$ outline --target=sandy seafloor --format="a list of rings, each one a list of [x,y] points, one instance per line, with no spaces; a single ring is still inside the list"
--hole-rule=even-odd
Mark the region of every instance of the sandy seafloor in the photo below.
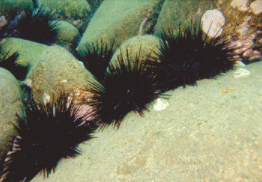
[[[143,118],[133,113],[128,114],[118,130],[108,127],[104,131],[95,133],[97,137],[81,145],[82,155],[72,159],[62,160],[56,168],[56,172],[50,175],[48,179],[43,180],[42,174],[38,174],[32,181],[75,181],[79,182],[86,181],[218,181],[222,180],[227,181],[262,181],[262,175],[262,70],[262,61],[245,66],[252,73],[248,76],[241,78],[233,78],[234,70],[222,75],[215,80],[204,80],[198,81],[198,86],[181,87],[169,93],[170,106],[164,110],[146,112]],[[220,93],[224,89],[232,90],[227,93]]]

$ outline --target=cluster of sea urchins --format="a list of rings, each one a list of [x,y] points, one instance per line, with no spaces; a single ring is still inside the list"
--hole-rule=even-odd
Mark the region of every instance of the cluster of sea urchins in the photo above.
[[[215,78],[222,73],[232,69],[235,62],[233,59],[233,50],[228,41],[224,41],[219,38],[209,38],[205,36],[201,28],[193,24],[182,32],[180,28],[178,35],[174,35],[172,30],[164,32],[161,36],[162,39],[160,48],[157,54],[157,60],[149,57],[141,61],[139,51],[135,59],[130,57],[127,49],[125,54],[120,54],[116,61],[108,63],[112,54],[112,46],[107,46],[103,45],[100,50],[97,46],[89,47],[90,51],[86,54],[86,59],[82,59],[87,68],[91,70],[94,75],[98,75],[97,79],[101,84],[93,84],[93,87],[89,90],[94,96],[88,104],[92,106],[98,117],[97,122],[102,128],[111,124],[115,126],[119,127],[123,119],[129,112],[133,111],[143,115],[143,111],[148,110],[148,104],[162,96],[164,92],[175,89],[180,86],[195,85],[197,80]],[[98,63],[102,63],[101,69],[97,69]],[[89,68],[93,60],[97,61]],[[87,58],[93,58],[92,60]]]
[[[10,151],[8,152],[4,162],[3,168],[0,176],[2,181],[30,181],[37,173],[42,172],[45,178],[46,177],[53,171],[53,173],[60,159],[74,157],[81,153],[77,146],[79,144],[92,138],[92,134],[98,126],[91,120],[92,116],[92,113],[84,113],[80,110],[81,108],[74,105],[74,100],[70,100],[69,94],[61,93],[58,97],[54,96],[52,101],[45,104],[36,103],[36,101],[31,97],[24,102],[24,116],[17,115],[17,124],[13,124],[17,133]]]
[[[233,55],[233,51],[228,42],[218,38],[207,38],[199,26],[193,25],[191,27],[184,30],[179,29],[178,35],[174,35],[173,30],[165,31],[161,36],[162,39],[156,60],[149,56],[143,61],[140,57],[140,52],[135,56],[131,57],[127,49],[119,55],[115,61],[111,62],[114,51],[114,44],[107,45],[102,41],[95,44],[86,45],[87,51],[79,59],[83,61],[84,66],[95,76],[98,82],[94,83],[90,83],[91,87],[88,91],[93,97],[87,101],[82,103],[92,107],[92,113],[79,114],[81,108],[76,106],[68,98],[68,94],[61,93],[59,97],[53,97],[52,101],[45,104],[40,104],[31,98],[24,102],[24,116],[17,116],[17,124],[14,124],[17,134],[14,140],[12,148],[6,157],[1,175],[1,180],[6,181],[30,181],[37,173],[42,171],[45,178],[53,171],[61,158],[76,157],[80,152],[77,148],[79,144],[92,138],[91,134],[96,130],[99,125],[102,128],[111,125],[119,127],[122,121],[127,114],[132,111],[142,115],[144,111],[148,110],[148,104],[160,97],[168,90],[172,90],[180,86],[195,85],[197,80],[204,79],[214,78],[218,75],[232,68],[234,64]],[[50,27],[48,16],[42,16],[46,23],[45,27]],[[52,32],[57,34],[50,29],[44,32]],[[46,42],[50,44],[51,40]],[[16,55],[11,59],[15,59]]]

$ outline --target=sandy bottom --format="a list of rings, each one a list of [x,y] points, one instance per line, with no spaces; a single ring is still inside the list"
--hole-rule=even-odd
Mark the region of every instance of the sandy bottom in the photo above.
[[[262,175],[262,62],[256,62],[245,67],[252,73],[247,77],[241,78],[233,78],[233,70],[215,80],[202,80],[198,82],[198,86],[182,88],[166,93],[171,95],[169,99],[170,106],[162,111],[154,111],[146,112],[143,118],[132,112],[126,117],[118,130],[109,127],[103,131],[95,133],[95,138],[79,146],[84,153],[74,159],[65,159],[60,162],[55,173],[50,175],[48,179],[44,180],[40,173],[33,181],[52,181],[58,182],[73,181],[79,182],[96,181],[190,181],[202,180],[215,181],[223,180],[228,181],[246,180],[253,181],[262,181]]]

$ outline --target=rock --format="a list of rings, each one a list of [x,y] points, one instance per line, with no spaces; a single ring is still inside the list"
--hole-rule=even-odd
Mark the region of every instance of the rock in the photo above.
[[[249,0],[232,0],[231,5],[233,8],[238,8],[238,10],[243,11],[247,11],[249,9],[248,5],[247,5]]]
[[[169,103],[167,99],[157,98],[159,99],[157,99],[152,103],[153,105],[153,110],[157,111],[161,111],[165,109],[169,106]]]
[[[158,36],[160,36],[163,31],[167,31],[172,29],[174,33],[174,35],[178,34],[180,24],[181,29],[182,30],[191,26],[192,21],[197,24],[201,22],[200,21],[201,17],[206,10],[211,9],[216,7],[216,5],[215,1],[205,0],[198,1],[186,0],[166,0],[163,5],[156,24],[154,34]]]
[[[57,26],[54,28],[56,28],[58,32],[57,39],[56,43],[61,46],[67,48],[75,48],[76,44],[80,38],[81,37],[79,32],[77,28],[72,24],[66,21],[55,21],[51,22],[53,23]]]
[[[202,26],[202,30],[210,37],[218,37],[222,34],[223,30],[223,28],[222,28],[225,24],[225,18],[222,13],[222,12],[216,9],[211,9],[213,10],[207,10],[204,14],[201,19]]]
[[[18,38],[15,38],[11,37],[9,38],[5,38],[2,44],[1,43],[0,61],[3,57],[7,56],[7,58],[12,55],[16,52],[18,52],[19,55],[16,61],[16,65],[23,67],[29,67],[33,66],[33,65],[37,59],[38,55],[44,51],[45,49],[49,47],[49,46],[31,41]]]
[[[53,9],[57,13],[64,18],[75,18],[73,19],[83,18],[87,16],[89,12],[89,5],[86,0],[70,0],[56,1],[38,0],[39,4],[43,6],[44,7],[49,7],[52,11]],[[12,15],[17,12],[19,12],[25,9],[29,8],[33,9],[33,4],[32,0],[1,0],[0,12],[4,15]]]
[[[122,43],[120,47],[118,48],[112,57],[112,58],[110,62],[113,63],[116,61],[118,56],[122,55],[124,59],[125,60],[127,52],[125,51],[128,50],[128,54],[130,58],[130,60],[135,60],[136,56],[140,55],[139,56],[139,59],[142,61],[146,59],[149,56],[153,58],[154,59],[158,58],[157,57],[156,53],[159,53],[159,51],[161,39],[153,35],[139,35],[129,39]]]
[[[7,70],[3,69],[5,68],[0,68],[0,166],[2,166],[2,163],[5,157],[7,152],[9,151],[13,141],[13,139],[16,134],[14,127],[12,123],[16,124],[16,113],[21,116],[22,116],[22,99],[19,81]]]
[[[244,68],[240,68],[236,69],[236,71],[234,73],[233,77],[236,78],[240,78],[245,77],[250,75],[252,73],[250,71]]]
[[[262,0],[255,0],[257,1],[253,1],[250,5],[250,7],[252,11],[255,15],[259,15],[262,11]]]
[[[25,82],[28,86],[32,88],[32,92],[34,97],[37,101],[43,102],[47,102],[54,94],[64,91],[65,92],[69,92],[73,93],[77,89],[88,89],[90,82],[95,81],[93,75],[87,70],[83,66],[73,55],[64,48],[60,46],[56,45],[55,46],[51,46],[47,49],[37,58],[37,62],[30,70],[28,74]]]
[[[118,46],[125,40],[129,38],[139,34],[141,24],[146,17],[149,11],[152,11],[160,1],[161,0],[134,0],[130,1],[108,0],[104,0],[91,19],[89,23],[77,48],[80,55],[85,51],[87,43],[96,43],[101,41],[101,39],[106,43],[111,43],[114,41],[115,45]]]

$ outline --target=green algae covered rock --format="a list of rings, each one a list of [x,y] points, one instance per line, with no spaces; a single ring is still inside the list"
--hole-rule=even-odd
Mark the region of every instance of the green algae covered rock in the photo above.
[[[24,67],[30,67],[34,64],[36,60],[38,55],[44,51],[44,50],[49,47],[46,45],[23,39],[10,37],[11,38],[5,38],[3,45],[2,43],[1,45],[0,60],[6,56],[6,58],[7,58],[17,52],[19,55],[16,61],[16,65]]]
[[[85,17],[88,15],[89,7],[90,9],[88,2],[85,0],[45,0],[39,0],[39,4],[42,5],[44,5],[48,7],[53,10],[53,9],[60,15],[66,18],[66,17],[76,19]]]
[[[117,49],[112,58],[110,62],[112,63],[116,62],[117,58],[118,57],[122,55],[125,61],[128,53],[128,56],[130,60],[135,60],[137,56],[141,61],[145,60],[149,57],[153,59],[157,59],[157,55],[155,54],[159,53],[159,51],[161,39],[153,35],[139,35],[129,39],[122,43],[120,47]]]
[[[1,166],[7,152],[9,151],[12,144],[13,139],[16,133],[12,124],[12,123],[16,124],[16,120],[17,118],[16,113],[22,116],[22,104],[21,100],[22,100],[21,92],[19,82],[9,71],[4,69],[5,68],[0,68],[0,166]]]
[[[141,24],[144,20],[149,12],[158,7],[161,0],[136,0],[128,1],[110,0],[106,0],[102,2],[102,3],[95,13],[90,22],[84,33],[82,38],[77,48],[79,53],[82,54],[85,50],[85,45],[88,43],[96,43],[101,41],[101,38],[104,42],[111,43],[114,41],[116,46],[118,46],[125,40],[131,37],[135,36],[139,34]]]
[[[0,3],[0,15],[5,15],[8,19],[8,17],[12,17],[14,16],[19,12],[25,9],[29,9],[29,8],[33,9],[33,4],[32,0],[1,0]]]
[[[94,81],[93,75],[87,70],[84,67],[75,57],[64,48],[60,46],[54,45],[56,46],[51,46],[47,49],[38,57],[37,62],[30,70],[25,81],[29,87],[31,87],[34,98],[38,101],[44,101],[44,102],[48,101],[53,94],[56,93],[62,92],[62,91],[71,93],[76,91],[76,89],[89,89],[89,83]]]
[[[66,21],[53,21],[52,24],[56,26],[53,28],[57,29],[58,35],[57,33],[57,38],[56,43],[60,45],[61,46],[68,48],[72,47],[76,44],[75,42],[80,39],[80,34],[77,28],[72,24]]]
[[[85,0],[55,0],[57,1],[51,0],[38,0],[40,6],[49,7],[49,9],[53,10],[61,16],[65,18],[71,18],[76,19],[85,17],[88,15],[90,7],[87,1]],[[33,4],[32,0],[1,0],[0,3],[0,14],[5,15],[10,15],[8,16],[14,15],[18,12],[22,11],[22,10],[30,8],[33,9]]]
[[[175,33],[176,32],[178,33],[180,23],[182,30],[187,27],[191,26],[191,21],[200,23],[200,20],[202,16],[205,12],[206,10],[216,8],[216,0],[200,0],[196,1],[188,0],[166,0],[163,5],[156,24],[155,28],[155,32],[154,34],[159,36],[164,31],[162,30],[166,30],[173,29]]]

